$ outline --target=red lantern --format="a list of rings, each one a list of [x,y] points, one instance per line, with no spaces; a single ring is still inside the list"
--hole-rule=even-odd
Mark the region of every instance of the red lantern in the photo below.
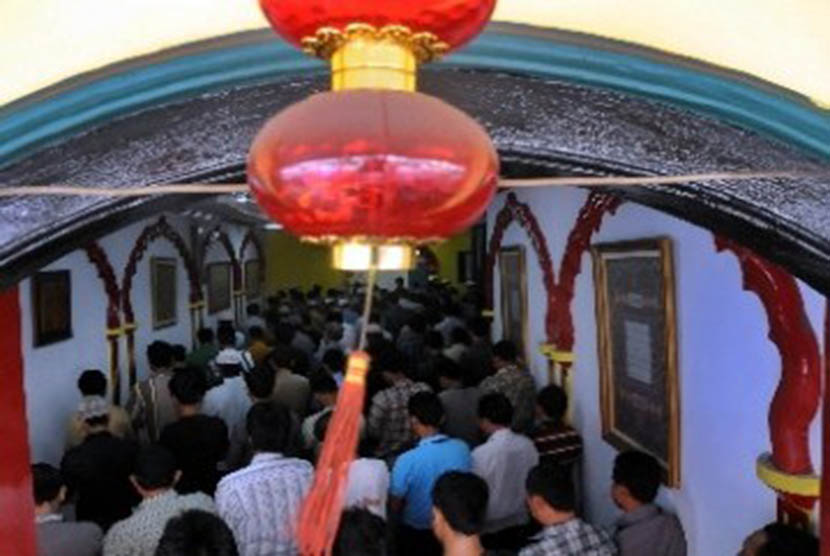
[[[303,40],[329,36],[331,31],[343,33],[348,25],[357,23],[371,25],[378,29],[387,26],[403,26],[413,33],[431,33],[450,49],[456,48],[478,34],[489,19],[495,5],[494,0],[260,0],[261,7],[275,31],[291,43],[305,47],[310,46]]]
[[[255,139],[248,157],[248,182],[262,209],[289,231],[307,239],[327,241],[367,241],[373,244],[413,244],[447,238],[475,223],[487,207],[495,191],[498,173],[498,156],[485,131],[468,115],[435,98],[420,93],[366,89],[315,95],[284,110],[269,121]]]

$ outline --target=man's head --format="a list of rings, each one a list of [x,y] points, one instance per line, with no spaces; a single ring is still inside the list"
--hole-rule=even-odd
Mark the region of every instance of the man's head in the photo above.
[[[390,347],[381,352],[376,359],[375,366],[375,370],[381,372],[384,379],[390,385],[395,383],[405,377],[407,368],[407,361],[398,350]]]
[[[310,386],[313,397],[317,403],[324,407],[332,406],[336,403],[338,391],[337,383],[333,377],[328,372],[319,372],[312,375],[310,381]]]
[[[246,310],[247,314],[249,317],[254,316],[259,316],[260,314],[260,307],[258,304],[254,303],[250,303],[249,305],[248,303]]]
[[[209,345],[213,344],[215,337],[213,330],[209,328],[200,328],[197,333],[197,338],[200,345]]]
[[[275,327],[274,334],[275,332],[275,337],[278,343],[284,345],[290,345],[294,338],[296,331],[295,327],[290,324],[285,320],[281,320]]]
[[[129,477],[135,489],[143,498],[149,498],[161,492],[173,488],[182,473],[178,470],[174,455],[165,448],[154,443],[142,449],[137,456],[134,467],[134,473]]]
[[[509,428],[512,422],[513,416],[513,406],[504,394],[494,392],[485,395],[480,398],[477,411],[479,427],[487,436],[501,429]]]
[[[481,339],[489,339],[490,335],[490,324],[488,320],[483,317],[477,317],[470,322],[469,326],[471,334],[476,338]]]
[[[164,531],[155,551],[155,556],[239,556],[233,533],[225,522],[214,514],[199,510],[189,510],[167,521]]]
[[[497,369],[513,365],[517,362],[517,350],[515,345],[512,341],[506,340],[502,340],[493,346],[492,356],[493,360],[493,366]]]
[[[171,345],[162,341],[153,341],[147,348],[147,357],[151,370],[158,372],[167,370],[171,368],[173,361],[173,355]]]
[[[754,532],[744,540],[739,556],[819,556],[819,543],[816,537],[804,530],[780,523],[772,523]]]
[[[462,383],[462,370],[458,363],[444,356],[439,356],[435,362],[435,367],[439,380],[440,384],[443,389],[450,389],[460,387]]]
[[[224,348],[229,347],[234,347],[236,340],[236,334],[234,329],[231,325],[223,324],[218,327],[217,334],[217,339],[220,346]]]
[[[456,536],[472,536],[481,534],[484,525],[489,495],[488,487],[485,481],[475,474],[471,473],[453,471],[443,474],[436,482],[432,490],[433,513],[432,528],[437,538],[444,544]]]
[[[466,329],[462,327],[455,327],[451,332],[451,345],[459,344],[469,346],[472,342],[470,335]]]
[[[264,329],[260,326],[255,326],[249,327],[249,338],[253,341],[261,341],[261,342],[265,340],[265,334]]]
[[[331,374],[344,372],[345,368],[345,357],[343,353],[340,349],[329,349],[325,351],[322,360],[322,364]]]
[[[82,372],[77,383],[78,388],[83,396],[97,396],[106,397],[107,381],[103,372],[96,369],[89,369]]]
[[[83,424],[84,429],[88,433],[94,433],[107,430],[109,422],[109,416],[110,406],[106,399],[100,396],[85,396],[78,405],[78,415]]]
[[[529,473],[526,480],[527,502],[531,513],[538,522],[546,526],[566,521],[574,516],[576,499],[574,487],[570,472],[567,468],[548,464],[535,466]]]
[[[290,410],[283,405],[273,402],[261,402],[253,405],[247,415],[246,426],[251,445],[255,452],[283,453],[289,445],[291,430],[291,417]]]
[[[197,367],[190,366],[178,371],[171,377],[169,384],[169,389],[171,394],[179,406],[187,407],[198,406],[201,402],[207,390],[207,381],[204,372]]]
[[[66,487],[61,474],[59,470],[51,465],[44,463],[38,463],[31,466],[33,486],[33,492],[36,509],[36,513],[40,514],[57,512],[66,497]]]
[[[386,527],[384,520],[367,510],[354,508],[345,510],[342,515],[340,524],[333,548],[333,556],[387,556]]]
[[[171,345],[171,354],[174,367],[180,367],[184,366],[186,360],[187,354],[187,349],[184,345],[180,344]]]
[[[662,468],[655,458],[643,452],[635,451],[627,451],[619,454],[615,459],[612,478],[613,482],[611,494],[616,505],[625,511],[631,511],[643,505],[653,502],[658,492],[662,476]]]
[[[551,384],[538,391],[536,403],[536,411],[537,417],[541,420],[550,420],[557,424],[561,424],[563,422],[567,409],[568,400],[565,392],[559,385]]]
[[[411,396],[408,402],[408,411],[412,428],[415,434],[421,438],[437,433],[443,422],[445,414],[443,405],[439,397],[434,393],[430,391],[419,392]]]
[[[434,330],[430,330],[425,337],[425,346],[432,351],[439,352],[444,349],[444,339],[441,333]]]
[[[273,396],[275,383],[275,372],[269,365],[263,365],[253,369],[252,371],[243,375],[248,391],[249,397],[255,402],[261,402],[270,400]]]

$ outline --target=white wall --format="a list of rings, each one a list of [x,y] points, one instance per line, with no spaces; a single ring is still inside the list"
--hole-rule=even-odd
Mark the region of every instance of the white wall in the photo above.
[[[715,253],[712,233],[640,205],[625,203],[614,216],[607,216],[593,243],[663,236],[673,239],[675,263],[681,419],[681,489],[663,490],[658,501],[677,512],[684,525],[691,555],[736,554],[745,535],[775,518],[775,497],[755,476],[755,458],[770,448],[767,424],[768,405],[780,377],[780,358],[774,345],[769,341],[766,314],[754,293],[742,291],[742,276],[737,260],[730,252]],[[573,301],[576,362],[571,374],[573,382],[573,421],[585,440],[584,476],[588,519],[606,526],[619,515],[609,499],[611,470],[616,451],[602,440],[599,407],[599,383],[591,254],[584,254]],[[530,205],[547,239],[557,278],[567,236],[587,195],[582,191],[566,187],[517,192],[518,199]],[[505,234],[502,245],[525,245],[527,255],[532,369],[540,386],[547,382],[547,364],[536,348],[545,341],[544,328],[545,294],[538,262],[524,230],[513,222]],[[810,288],[800,283],[807,311],[820,342],[825,299]],[[818,417],[813,423],[810,440],[814,465],[820,465]],[[502,195],[487,212],[490,231],[505,199]],[[499,285],[496,271],[494,307],[499,307]],[[500,316],[497,310],[494,334],[501,334]]]
[[[32,460],[59,463],[65,443],[65,426],[69,416],[76,408],[80,398],[76,385],[77,378],[85,368],[98,368],[108,375],[108,346],[105,334],[107,301],[102,282],[83,251],[79,249],[46,266],[44,270],[71,270],[73,338],[38,348],[33,346],[33,326],[31,316],[31,282],[28,278],[20,283],[24,364],[24,387],[27,398],[27,413]],[[156,339],[191,347],[191,322],[189,306],[190,287],[184,263],[172,243],[162,238],[152,242],[138,265],[132,288],[132,302],[138,327],[136,331],[136,360],[139,380],[147,375],[146,346]],[[151,257],[167,257],[177,261],[177,324],[157,330],[152,329],[150,271]],[[123,271],[136,239],[147,225],[154,222],[155,218],[133,224],[100,239],[99,243],[107,253],[120,285],[123,281]],[[126,344],[122,336],[119,349],[122,392],[122,403],[126,401],[128,386]],[[167,216],[168,221],[189,244],[188,223],[182,218]],[[226,226],[222,227],[228,232],[237,252],[246,230],[237,226]],[[221,260],[228,260],[222,249]]]

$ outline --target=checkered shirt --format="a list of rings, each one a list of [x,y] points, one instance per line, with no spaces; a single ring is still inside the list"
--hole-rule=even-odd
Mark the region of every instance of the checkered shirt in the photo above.
[[[577,518],[574,518],[566,522],[546,527],[541,533],[531,539],[531,544],[520,551],[519,556],[615,556],[618,552],[610,534]]]
[[[419,392],[430,391],[429,386],[423,383],[417,382],[404,378],[393,385],[379,392],[373,397],[367,424],[367,432],[372,437],[378,439],[377,454],[383,456],[394,454],[415,438],[411,429],[407,406],[411,396]]]
[[[533,423],[535,406],[536,389],[534,380],[530,373],[514,365],[511,365],[500,369],[493,375],[482,381],[480,388],[483,393],[500,393],[506,396],[513,406],[514,414],[512,428],[516,431],[524,433],[528,432]]]

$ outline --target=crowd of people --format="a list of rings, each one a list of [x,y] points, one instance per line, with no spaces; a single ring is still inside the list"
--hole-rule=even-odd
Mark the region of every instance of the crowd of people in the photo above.
[[[582,439],[566,422],[567,396],[556,384],[539,389],[509,340],[491,344],[489,323],[480,316],[474,293],[462,296],[446,285],[432,284],[415,292],[398,283],[394,290],[375,290],[375,309],[365,321],[361,315],[364,290],[292,290],[269,297],[267,307],[249,305],[245,323],[200,330],[193,351],[157,340],[145,348],[150,375],[134,387],[124,408],[107,403],[107,379],[99,370],[85,370],[77,382],[83,399],[68,423],[66,451],[59,468],[41,462],[32,466],[39,554],[47,556],[296,555],[296,521],[343,382],[347,358],[365,332],[371,361],[357,457],[349,468],[344,507],[333,553],[352,556],[419,555],[479,556],[483,554],[685,556],[686,544],[681,521],[655,504],[663,471],[656,459],[642,452],[621,452],[614,462],[611,497],[623,514],[612,530],[596,526],[583,520],[581,486]],[[750,536],[740,553],[759,556],[817,554],[815,538],[787,526],[771,525]]]

